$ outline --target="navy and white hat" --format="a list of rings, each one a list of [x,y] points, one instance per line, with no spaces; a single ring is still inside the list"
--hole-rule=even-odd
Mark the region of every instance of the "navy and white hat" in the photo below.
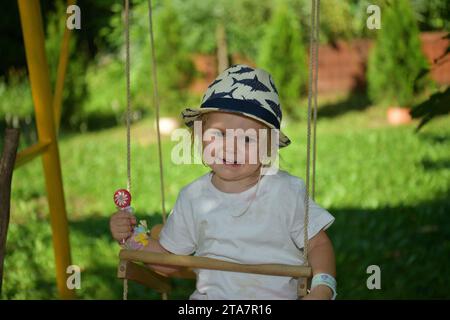
[[[187,126],[191,127],[196,120],[204,113],[215,111],[235,112],[249,117],[261,122],[271,128],[276,129],[280,129],[282,114],[277,90],[270,74],[264,70],[240,64],[231,66],[220,74],[209,86],[202,99],[201,106],[197,109],[187,108],[181,112],[184,121]],[[279,130],[279,148],[284,147],[290,144],[290,139]]]

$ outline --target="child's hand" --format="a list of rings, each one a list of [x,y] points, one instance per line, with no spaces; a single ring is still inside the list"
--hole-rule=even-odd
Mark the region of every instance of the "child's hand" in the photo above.
[[[132,235],[134,226],[136,225],[136,218],[129,211],[121,210],[113,215],[110,220],[110,230],[113,238],[120,242],[127,239]]]

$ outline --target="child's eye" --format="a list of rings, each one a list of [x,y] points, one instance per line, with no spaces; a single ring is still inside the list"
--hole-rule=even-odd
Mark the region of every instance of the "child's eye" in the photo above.
[[[245,143],[254,143],[256,140],[255,139],[248,136],[245,136]]]
[[[213,136],[218,137],[223,137],[223,133],[221,131],[215,130],[214,129]]]

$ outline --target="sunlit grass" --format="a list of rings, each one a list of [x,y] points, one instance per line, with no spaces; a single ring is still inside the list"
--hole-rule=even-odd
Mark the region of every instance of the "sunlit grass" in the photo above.
[[[424,298],[449,297],[447,286],[449,278],[446,268],[450,261],[450,215],[449,191],[450,181],[450,116],[444,117],[432,122],[419,134],[414,133],[414,124],[398,127],[389,127],[385,122],[384,109],[368,108],[363,111],[355,110],[338,116],[321,118],[318,125],[317,193],[315,200],[336,216],[336,223],[328,230],[336,250],[339,288],[339,298]],[[73,262],[82,268],[82,289],[77,291],[78,298],[87,299],[121,299],[121,282],[115,278],[118,248],[109,235],[108,220],[114,209],[112,195],[115,189],[126,186],[126,164],[125,131],[123,127],[61,138],[60,149],[67,209],[70,222],[70,234]],[[57,298],[50,227],[41,162],[37,159],[15,171],[13,180],[12,207],[2,298],[12,299],[27,298]],[[160,220],[161,211],[156,140],[152,121],[144,120],[133,126],[132,164],[132,179],[133,205],[140,217],[149,219],[152,224]],[[177,166],[170,161],[172,141],[164,137],[163,150],[164,155],[167,209],[171,208],[181,188],[208,170],[201,165]],[[285,131],[292,139],[293,144],[281,152],[281,168],[301,177],[305,176],[305,151],[306,123],[288,121]],[[380,265],[382,272],[382,290],[369,291],[366,286],[366,267],[372,264]],[[158,298],[157,294],[134,283],[130,288],[130,298]],[[175,281],[179,284],[172,298],[187,298],[193,289],[192,281]]]

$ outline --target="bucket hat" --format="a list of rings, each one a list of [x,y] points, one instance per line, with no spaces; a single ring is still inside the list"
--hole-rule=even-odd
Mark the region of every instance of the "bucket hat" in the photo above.
[[[278,92],[271,76],[267,71],[259,68],[253,68],[247,65],[242,64],[238,64],[230,67],[221,73],[208,87],[203,97],[199,108],[187,108],[182,111],[182,117],[185,123],[188,127],[192,127],[195,121],[200,119],[202,114],[215,111],[219,111],[237,113],[251,118],[263,123],[270,128],[279,130],[279,148],[284,147],[290,144],[290,140],[280,129],[282,114]]]

